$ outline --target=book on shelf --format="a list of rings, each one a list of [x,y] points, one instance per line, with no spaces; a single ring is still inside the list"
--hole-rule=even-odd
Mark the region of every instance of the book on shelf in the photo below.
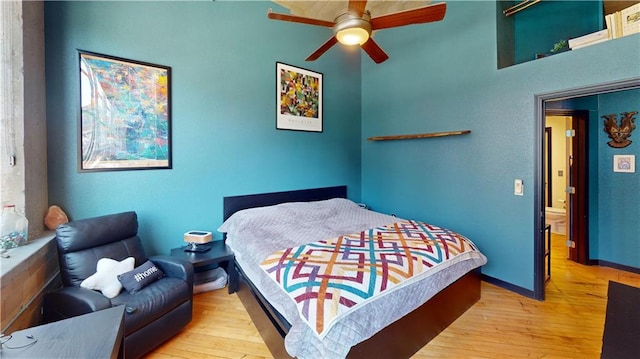
[[[637,33],[640,33],[640,2],[626,8],[611,14],[605,15],[605,20],[609,34],[609,38],[613,39]]]
[[[618,38],[636,33],[640,33],[640,2],[621,10],[605,16],[605,21],[606,29],[567,40],[570,49],[575,49],[603,42],[612,39]]]
[[[640,3],[631,6],[620,11],[622,26],[622,36],[625,36],[637,33],[640,33]]]
[[[570,47],[570,49],[574,50],[577,49],[584,47],[585,47],[599,43],[604,42],[609,40],[608,36],[607,38],[605,38],[589,42],[588,42]]]
[[[608,40],[609,40],[609,35],[607,29],[592,33],[568,40],[568,44],[571,49],[574,49],[590,45]]]

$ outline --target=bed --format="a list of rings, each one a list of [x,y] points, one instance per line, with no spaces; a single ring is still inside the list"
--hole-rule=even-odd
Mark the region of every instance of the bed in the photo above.
[[[280,265],[305,246],[325,245],[339,239],[341,243],[352,236],[379,235],[379,230],[397,230],[407,224],[423,226],[423,222],[411,221],[368,210],[348,200],[346,186],[321,188],[228,197],[224,197],[224,222],[218,230],[224,233],[226,242],[235,253],[234,267],[238,276],[238,295],[271,352],[275,358],[295,357],[306,358],[409,357],[419,350],[476,302],[480,297],[480,268],[487,260],[467,238],[465,244],[472,249],[455,257],[453,263],[433,265],[431,272],[407,279],[408,284],[388,284],[390,289],[349,305],[353,308],[336,310],[330,318],[326,312],[332,311],[320,306],[323,316],[317,313],[309,314],[309,308],[315,308],[320,301],[319,291],[310,296],[286,292],[297,285],[283,286],[282,282],[291,284],[296,276],[285,278]],[[455,232],[433,226],[448,238],[452,235],[463,237]],[[304,296],[312,297],[313,305],[296,300]],[[338,306],[337,294],[333,292],[334,304],[328,304],[327,308]],[[339,299],[341,305],[350,300],[343,295]],[[293,223],[296,231],[290,230]]]

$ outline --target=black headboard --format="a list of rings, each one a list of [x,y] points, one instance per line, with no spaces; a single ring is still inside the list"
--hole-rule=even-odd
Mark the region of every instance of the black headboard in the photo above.
[[[309,189],[267,193],[225,197],[223,198],[223,220],[227,219],[234,213],[241,210],[250,208],[274,205],[287,202],[304,202],[324,200],[334,198],[347,198],[347,186],[337,186],[333,187],[329,187]]]

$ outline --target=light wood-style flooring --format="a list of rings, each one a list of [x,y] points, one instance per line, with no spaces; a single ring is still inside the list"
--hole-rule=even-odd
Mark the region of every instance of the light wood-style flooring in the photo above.
[[[606,306],[608,281],[611,280],[640,287],[640,275],[605,267],[580,265],[566,259],[567,250],[564,246],[564,236],[552,235],[552,271],[551,278],[546,287],[546,300],[542,302],[525,297],[487,283],[482,282],[482,299],[438,336],[414,355],[414,359],[433,358],[559,358],[600,358]],[[193,321],[179,335],[162,345],[146,357],[156,359],[179,358],[272,358],[270,353],[237,296],[227,294],[226,289],[194,295]]]

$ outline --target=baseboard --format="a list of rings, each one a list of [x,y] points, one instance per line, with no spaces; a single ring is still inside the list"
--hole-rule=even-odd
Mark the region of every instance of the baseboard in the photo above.
[[[591,260],[589,261],[595,265],[603,266],[604,267],[608,267],[633,273],[638,274],[640,274],[640,268],[615,263],[602,260]]]
[[[482,273],[482,280],[489,283],[524,296],[534,299],[536,299],[534,291],[523,288],[501,280],[487,275]]]
[[[487,275],[482,273],[482,280],[486,282],[516,293],[533,299],[536,299],[534,291],[529,290]],[[589,265],[597,265],[605,267],[608,267],[633,273],[640,274],[640,268],[633,267],[611,262],[606,261],[602,260],[596,260],[592,259],[589,261]]]

